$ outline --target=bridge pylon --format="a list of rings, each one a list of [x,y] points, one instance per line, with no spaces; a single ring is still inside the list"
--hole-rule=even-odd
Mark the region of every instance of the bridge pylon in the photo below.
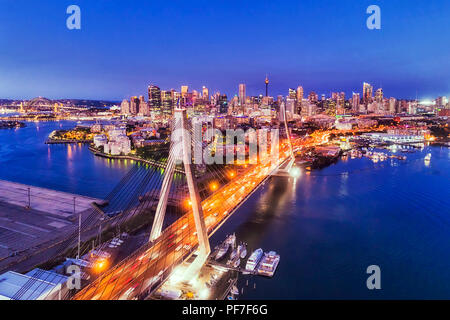
[[[295,161],[295,157],[294,155],[292,143],[289,129],[287,123],[287,117],[285,105],[285,104],[284,100],[281,104],[280,108],[280,112],[281,112],[283,116],[283,120],[286,133],[288,141],[288,145],[289,145],[291,161]]]
[[[205,262],[211,251],[209,241],[196,179],[194,173],[191,155],[191,139],[188,127],[186,110],[176,108],[174,114],[174,125],[172,129],[171,145],[169,155],[167,166],[165,171],[162,186],[149,241],[154,241],[161,235],[164,218],[166,210],[176,163],[180,161],[183,162],[190,198],[198,240],[199,248],[199,253],[197,257],[187,270],[185,275],[186,279],[190,279],[196,275]]]
[[[292,143],[289,129],[287,123],[287,118],[285,105],[284,101],[283,101],[280,106],[280,112],[283,118],[284,126],[286,133],[288,142],[289,150],[289,161],[286,162],[283,166],[283,168],[279,167],[278,168],[278,169],[274,175],[280,175],[284,176],[289,174],[295,162],[295,156],[293,151],[293,147]]]

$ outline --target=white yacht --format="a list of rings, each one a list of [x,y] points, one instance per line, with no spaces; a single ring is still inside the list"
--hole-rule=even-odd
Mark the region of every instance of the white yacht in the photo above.
[[[235,234],[231,234],[233,235],[228,236],[225,240],[220,246],[216,256],[215,259],[218,260],[222,258],[228,251],[231,245],[233,247],[235,243],[236,239]]]
[[[244,268],[248,271],[254,271],[256,268],[263,255],[263,250],[260,248],[253,252],[247,261],[246,268]]]
[[[257,270],[260,275],[262,275],[271,277],[273,276],[278,265],[280,260],[280,256],[275,253],[277,252],[273,251],[268,252],[270,253],[266,253],[261,262]]]
[[[245,258],[247,254],[246,244],[245,243],[241,243],[238,247],[238,252],[241,259]]]

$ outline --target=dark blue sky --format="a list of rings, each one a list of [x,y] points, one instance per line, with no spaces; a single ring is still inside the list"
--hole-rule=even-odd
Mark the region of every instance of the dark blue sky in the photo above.
[[[189,1],[167,0],[152,1],[124,0],[38,0],[0,0],[0,98],[30,98],[38,95],[53,98],[87,98],[120,99],[133,95],[145,94],[147,85],[154,82],[163,89],[178,88],[184,83],[199,91],[202,85],[232,95],[237,93],[238,82],[247,83],[247,94],[254,95],[264,92],[264,77],[267,72],[271,81],[270,95],[287,94],[288,88],[302,85],[307,93],[312,90],[329,95],[331,91],[361,92],[363,80],[384,88],[385,95],[406,98],[429,98],[450,94],[450,41],[450,0],[282,0],[278,1],[230,0]],[[72,4],[80,5],[82,15],[82,30],[71,30],[66,29],[66,8]],[[369,30],[366,26],[366,7],[375,3],[381,7],[381,30]]]

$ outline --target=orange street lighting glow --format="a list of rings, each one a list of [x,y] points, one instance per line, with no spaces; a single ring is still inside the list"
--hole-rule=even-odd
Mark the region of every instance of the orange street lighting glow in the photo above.
[[[94,267],[94,271],[98,273],[99,273],[105,270],[107,266],[107,260],[105,259],[99,259],[95,262]]]
[[[215,191],[217,190],[219,186],[218,187],[218,183],[214,182],[213,181],[210,185],[210,187],[211,191]]]

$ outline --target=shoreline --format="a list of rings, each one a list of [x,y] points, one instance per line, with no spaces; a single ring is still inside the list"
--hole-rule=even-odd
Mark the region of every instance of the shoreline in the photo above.
[[[79,144],[77,143],[85,144],[89,144],[93,142],[89,140],[55,140],[48,138],[45,142],[45,144]]]
[[[102,152],[98,151],[98,150],[91,146],[89,146],[89,150],[96,156],[109,159],[126,160],[130,160],[138,162],[140,162],[159,167],[164,169],[166,168],[165,164],[156,161],[144,159],[137,157],[126,155],[118,155],[118,156],[106,154]],[[184,171],[178,170],[180,169],[175,168],[175,172],[184,174]]]

